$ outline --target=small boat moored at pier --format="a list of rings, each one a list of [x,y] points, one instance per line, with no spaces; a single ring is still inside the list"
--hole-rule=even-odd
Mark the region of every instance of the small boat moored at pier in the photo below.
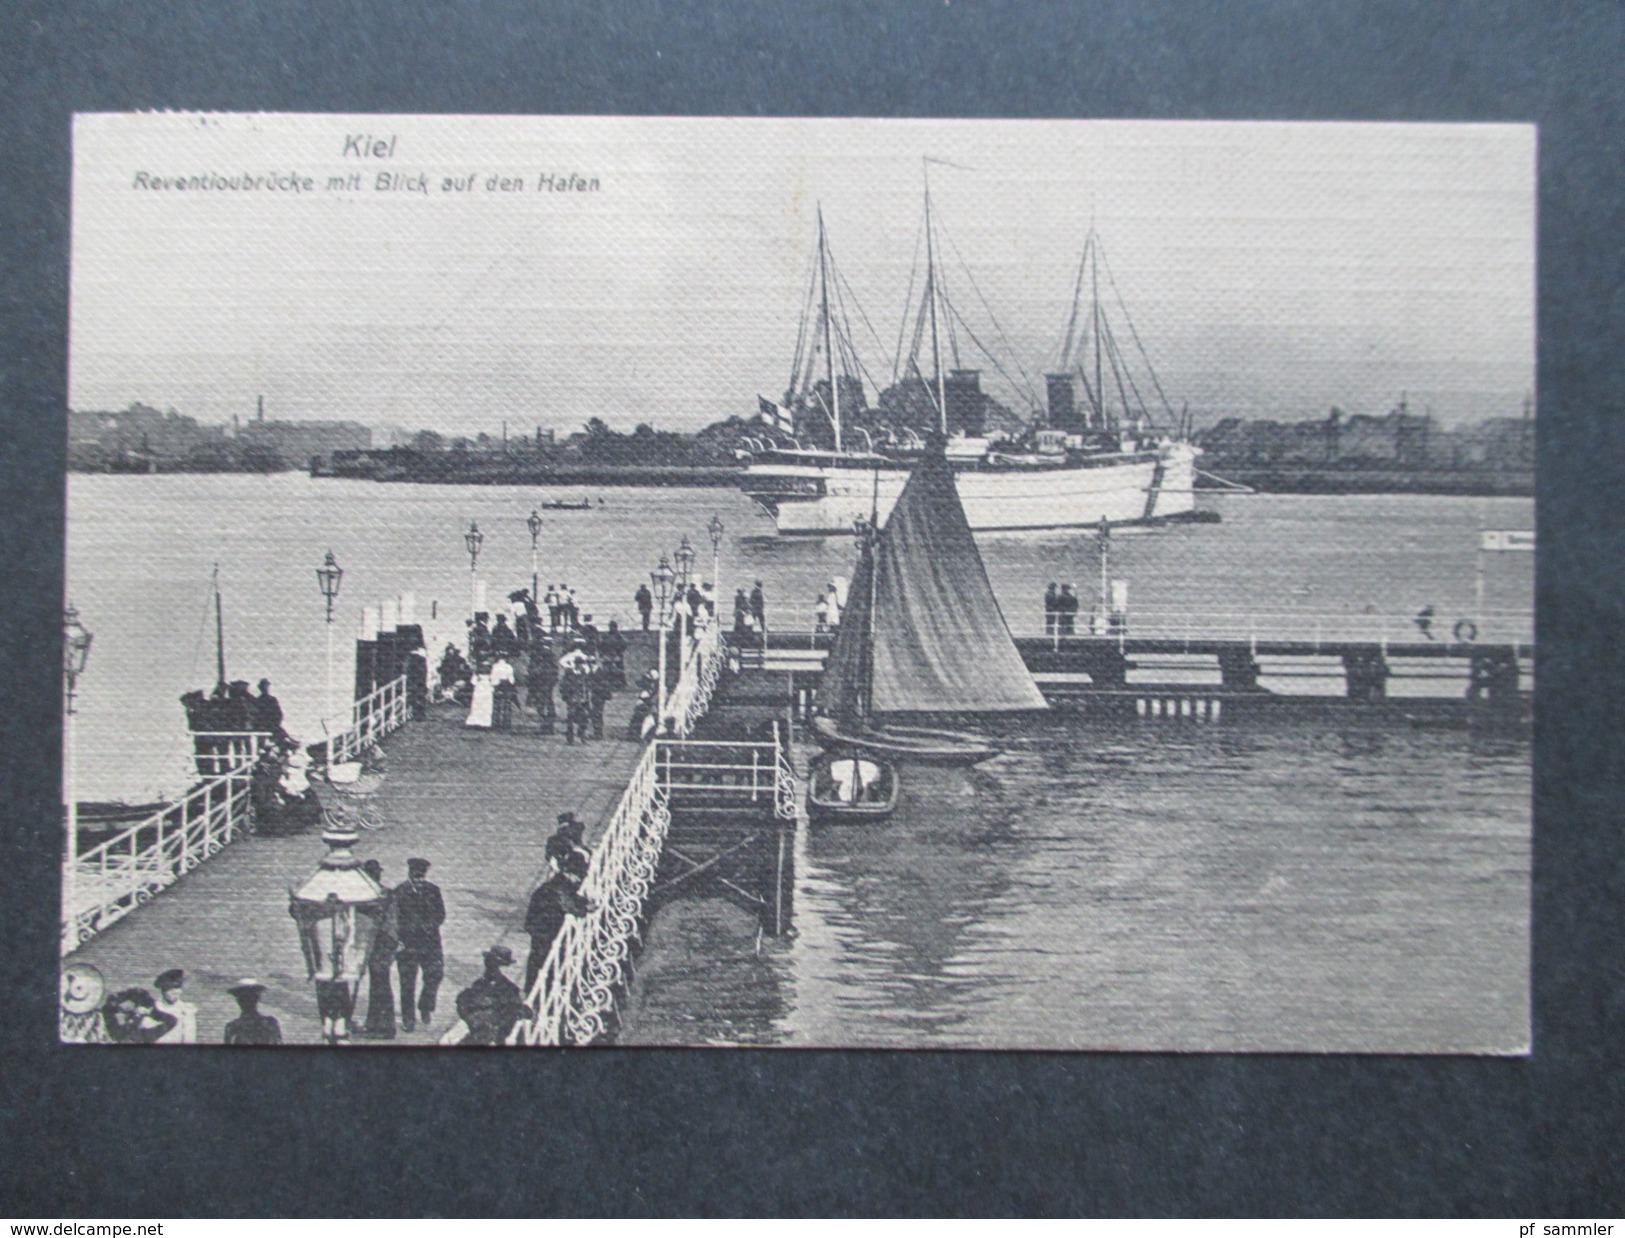
[[[807,803],[808,817],[814,821],[828,822],[881,820],[891,815],[896,806],[899,792],[899,782],[896,770],[891,764],[867,752],[855,750],[837,750],[818,754],[809,764]]]

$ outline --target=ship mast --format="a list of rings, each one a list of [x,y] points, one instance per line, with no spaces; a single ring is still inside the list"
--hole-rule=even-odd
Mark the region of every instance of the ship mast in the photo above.
[[[936,388],[940,432],[946,438],[948,431],[943,370],[941,364],[937,304],[938,293],[935,273],[933,232],[928,171],[925,176],[925,225],[928,269],[926,293],[929,306],[932,343],[933,371]]]
[[[1093,325],[1095,363],[1095,394],[1098,428],[1104,430],[1108,428],[1103,384],[1101,338],[1101,314],[1098,285],[1098,245],[1091,227],[1090,244],[1090,254],[1092,281]]]
[[[217,689],[222,689],[227,686],[223,637],[223,625],[221,595],[218,580],[219,572],[218,563],[216,563],[212,574],[216,621]]]
[[[831,391],[832,417],[835,451],[843,450],[839,386],[836,375],[832,325],[829,296],[828,252],[823,218],[820,204],[817,211],[819,235],[819,259],[821,294],[821,310],[827,371]]]

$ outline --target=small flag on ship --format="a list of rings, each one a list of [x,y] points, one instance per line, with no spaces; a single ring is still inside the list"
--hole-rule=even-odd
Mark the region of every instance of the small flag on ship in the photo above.
[[[788,430],[793,429],[793,418],[790,410],[764,397],[758,396],[759,414],[777,428]]]

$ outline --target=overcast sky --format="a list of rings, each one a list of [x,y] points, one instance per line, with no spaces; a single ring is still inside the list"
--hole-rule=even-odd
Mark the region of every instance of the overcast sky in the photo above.
[[[923,157],[930,157],[933,207],[982,296],[951,266],[947,277],[965,316],[981,330],[990,307],[1029,372],[1055,365],[1082,243],[1093,219],[1120,290],[1170,399],[1202,416],[1320,417],[1329,406],[1380,414],[1401,396],[1449,421],[1518,414],[1534,380],[1534,129],[1522,126],[1203,123],[157,115],[83,116],[76,121],[70,394],[74,409],[115,409],[137,400],[212,421],[250,415],[263,392],[269,417],[343,419],[467,434],[578,426],[589,417],[687,430],[755,407],[756,394],[782,394],[789,374],[821,202],[835,257],[884,346],[857,335],[869,372],[889,377],[919,227]],[[308,176],[312,192],[137,188],[145,178]],[[598,179],[597,192],[538,192],[540,173]],[[346,155],[346,136],[394,139],[389,157]],[[378,190],[378,172],[426,177],[429,193]],[[523,179],[523,192],[487,191],[493,173]],[[360,172],[360,190],[327,189],[329,178]],[[472,190],[442,190],[444,179],[473,174]]]

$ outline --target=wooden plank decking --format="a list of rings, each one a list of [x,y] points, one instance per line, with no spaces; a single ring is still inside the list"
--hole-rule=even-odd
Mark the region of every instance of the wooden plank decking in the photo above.
[[[405,859],[421,855],[433,863],[428,877],[441,886],[448,911],[443,933],[447,972],[433,1026],[399,1034],[395,1044],[431,1043],[455,1019],[454,996],[482,971],[481,955],[491,944],[507,944],[522,964],[529,947],[521,928],[529,895],[543,875],[543,848],[560,811],[573,810],[587,825],[590,845],[619,800],[642,747],[624,737],[636,694],[626,690],[608,701],[603,740],[567,746],[561,721],[554,736],[541,736],[529,712],[511,733],[469,730],[457,706],[433,706],[426,722],[410,723],[384,742],[388,773],[369,803],[384,826],[364,833],[355,852],[381,861],[390,886],[405,880]],[[220,1043],[225,1024],[238,1013],[225,988],[248,975],[268,986],[261,1008],[280,1019],[285,1042],[320,1044],[320,1024],[288,908],[288,891],[309,876],[326,849],[314,831],[290,838],[257,836],[240,840],[68,957],[97,966],[111,990],[136,985],[150,989],[161,970],[180,966],[188,972],[186,999],[197,1004],[199,1043]],[[653,662],[653,640],[633,636],[626,657],[627,680],[634,684]],[[366,1008],[364,981],[356,1022]]]

